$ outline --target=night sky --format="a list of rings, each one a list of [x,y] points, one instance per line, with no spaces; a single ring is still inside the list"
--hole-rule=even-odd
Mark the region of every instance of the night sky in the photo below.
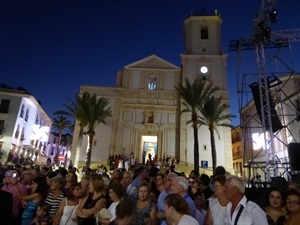
[[[192,0],[99,0],[91,1],[87,0],[69,1],[58,0],[52,1],[27,1],[1,0],[0,5],[0,83],[15,87],[21,86],[41,101],[42,106],[48,115],[53,119],[53,111],[64,109],[62,104],[66,102],[66,97],[73,98],[75,93],[79,91],[80,85],[115,86],[116,72],[125,66],[148,56],[154,54],[180,67],[180,54],[184,52],[183,33],[183,23],[186,15],[193,11],[219,12],[223,20],[222,31],[222,38],[223,50],[228,56],[227,72],[228,76],[231,105],[231,113],[237,115],[237,119],[233,120],[234,126],[239,124],[235,62],[236,52],[230,52],[228,46],[229,40],[236,40],[242,37],[247,38],[252,37],[252,30],[253,18],[260,9],[261,0],[205,0],[200,1]],[[277,7],[280,21],[271,25],[271,30],[300,29],[300,0],[283,0],[278,2]],[[293,54],[296,71],[299,71],[300,65],[299,55],[300,53],[299,42],[293,48]],[[252,62],[248,67],[253,69],[257,66]]]

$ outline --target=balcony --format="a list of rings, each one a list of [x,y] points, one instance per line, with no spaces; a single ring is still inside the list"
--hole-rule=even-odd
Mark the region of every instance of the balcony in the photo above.
[[[239,152],[233,152],[233,159],[238,159],[243,157],[243,155],[242,151],[237,151]]]

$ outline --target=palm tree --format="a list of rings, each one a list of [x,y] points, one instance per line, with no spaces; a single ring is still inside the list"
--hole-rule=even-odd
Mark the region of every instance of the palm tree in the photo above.
[[[95,134],[95,130],[97,126],[101,123],[106,124],[105,120],[107,117],[111,117],[111,110],[109,106],[110,100],[106,98],[99,98],[98,100],[96,94],[91,95],[87,92],[84,92],[81,96],[77,94],[75,96],[75,101],[69,100],[69,105],[65,105],[68,111],[60,111],[56,113],[63,114],[67,114],[71,116],[73,115],[76,120],[79,121],[80,126],[83,134],[86,134],[88,137],[88,144],[85,163],[85,167],[86,169],[90,168],[93,141]],[[86,131],[82,130],[87,127]]]
[[[66,145],[66,149],[64,161],[65,168],[66,168],[71,165],[71,161],[69,161],[68,160],[68,152],[70,148],[72,145],[73,135],[69,133],[66,133],[62,135],[62,141],[61,141],[64,145],[65,147]],[[72,126],[71,124],[71,128],[70,131],[72,131],[73,124]],[[67,163],[69,162],[69,164]]]
[[[72,157],[70,158],[73,158],[72,165],[73,163],[75,167],[78,167],[78,163],[80,154],[81,146],[82,146],[83,130],[87,123],[82,120],[84,119],[77,118],[77,111],[78,105],[82,103],[81,99],[77,93],[75,93],[75,101],[69,98],[67,98],[66,97],[67,103],[62,105],[67,109],[65,110],[61,110],[54,112],[54,115],[63,115],[67,116],[75,121],[71,128],[71,130],[73,134],[73,138],[74,142],[72,140],[72,150],[74,145],[76,144],[76,151],[72,153]],[[75,129],[76,125],[75,126],[75,122],[79,124],[79,129]]]
[[[59,154],[58,149],[60,144],[61,146],[61,143],[63,132],[64,131],[72,126],[72,121],[67,118],[67,117],[62,115],[58,115],[57,117],[53,119],[52,127],[51,127],[52,129],[58,137],[56,144],[56,148],[54,160],[57,164],[58,160]]]
[[[183,101],[184,108],[181,112],[181,114],[186,112],[191,113],[191,119],[186,124],[192,123],[192,125],[194,136],[194,170],[199,172],[199,152],[198,129],[198,125],[197,123],[198,119],[199,107],[203,105],[206,99],[214,93],[217,89],[216,87],[212,87],[212,83],[208,83],[207,81],[203,80],[196,80],[192,84],[186,77],[185,81],[185,85],[179,84],[174,87]]]
[[[226,114],[226,112],[229,108],[229,105],[222,103],[222,96],[218,97],[218,98],[214,96],[210,96],[206,101],[203,106],[199,108],[200,112],[201,112],[202,116],[199,116],[197,123],[201,126],[204,125],[208,127],[210,133],[211,151],[212,158],[213,172],[215,171],[217,164],[216,166],[216,161],[217,157],[215,139],[215,134],[214,132],[215,130],[220,140],[220,136],[217,127],[229,127],[234,129],[234,126],[233,126],[229,123],[230,119],[235,117],[234,115],[230,114]]]

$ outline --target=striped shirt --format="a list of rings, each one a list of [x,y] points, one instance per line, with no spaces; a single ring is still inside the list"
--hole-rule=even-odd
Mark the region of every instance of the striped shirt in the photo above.
[[[63,192],[60,193],[56,199],[53,199],[53,192],[51,192],[53,191],[49,192],[46,198],[45,202],[50,205],[51,205],[50,213],[50,217],[53,218],[55,215],[59,207],[61,202],[64,198]]]

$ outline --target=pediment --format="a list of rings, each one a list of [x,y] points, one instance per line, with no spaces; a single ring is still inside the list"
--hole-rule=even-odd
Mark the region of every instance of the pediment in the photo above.
[[[180,70],[180,68],[173,64],[153,54],[153,55],[150,56],[125,66],[125,68],[129,69],[130,68],[134,68],[153,69],[161,69]]]

